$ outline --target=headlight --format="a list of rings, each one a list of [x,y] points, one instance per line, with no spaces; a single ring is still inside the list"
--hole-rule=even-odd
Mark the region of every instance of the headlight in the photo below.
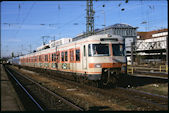
[[[101,64],[95,64],[95,68],[101,68],[102,67]]]

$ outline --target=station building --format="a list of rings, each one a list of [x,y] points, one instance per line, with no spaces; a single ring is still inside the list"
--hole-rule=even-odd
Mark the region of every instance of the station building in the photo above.
[[[140,64],[146,64],[144,63],[151,64],[163,64],[161,65],[167,64],[168,60],[168,46],[167,42],[168,38],[168,29],[159,29],[161,30],[157,30],[146,32],[137,32],[137,41],[135,47],[136,52],[135,57],[137,63]]]

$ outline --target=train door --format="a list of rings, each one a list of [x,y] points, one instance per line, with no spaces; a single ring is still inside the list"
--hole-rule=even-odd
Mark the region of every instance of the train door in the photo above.
[[[82,65],[83,69],[87,69],[87,56],[86,49],[86,45],[84,45],[83,48],[83,58],[82,56],[83,60],[83,63],[82,61],[83,65],[83,67]]]

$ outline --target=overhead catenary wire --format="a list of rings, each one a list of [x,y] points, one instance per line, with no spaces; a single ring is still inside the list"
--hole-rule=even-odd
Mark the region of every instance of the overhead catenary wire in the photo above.
[[[71,24],[72,24],[75,20],[77,24],[78,23],[77,20],[81,19],[83,16],[83,19],[86,14],[86,12],[82,13],[84,14],[81,14],[73,19],[69,21],[64,24],[57,27],[59,30],[58,32],[60,32],[66,25]],[[104,4],[101,2],[97,7],[96,9],[102,6],[101,4]],[[67,26],[67,28],[68,28],[68,27]],[[50,31],[50,33],[51,33],[51,32]],[[49,36],[49,33],[48,34]]]
[[[25,21],[28,17],[31,12],[34,5],[35,5],[35,1],[31,6],[27,14],[24,19],[23,19],[19,28],[19,30],[17,30],[14,36],[15,38],[21,29]]]

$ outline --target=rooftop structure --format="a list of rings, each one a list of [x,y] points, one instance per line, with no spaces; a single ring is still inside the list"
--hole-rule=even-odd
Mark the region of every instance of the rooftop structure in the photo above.
[[[49,41],[49,43],[41,46],[37,48],[37,51],[40,51],[45,49],[54,47],[64,44],[71,42],[72,42],[72,38],[60,38],[62,39],[54,40]]]
[[[158,30],[146,32],[137,32],[138,36],[137,38],[140,39],[144,39],[142,40],[146,39],[155,38],[162,36],[167,36],[168,34],[168,29],[160,29],[162,30]]]
[[[153,59],[162,63],[162,62],[165,63],[167,59],[166,60],[167,56],[167,52],[168,48],[167,44],[168,36],[168,29],[160,29],[162,30],[157,30],[146,32],[140,32],[136,33],[138,34],[137,38],[136,49],[137,55],[141,56],[145,56],[143,57],[141,62],[147,61],[145,62],[152,61],[152,59]]]

